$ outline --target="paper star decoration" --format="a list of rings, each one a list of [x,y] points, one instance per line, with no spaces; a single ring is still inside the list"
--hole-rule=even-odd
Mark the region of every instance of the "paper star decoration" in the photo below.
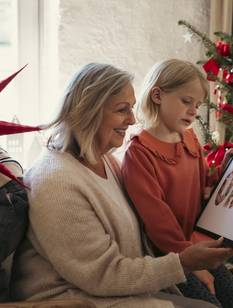
[[[190,43],[191,43],[193,34],[192,33],[188,31],[189,32],[186,32],[183,36],[186,44],[187,42]]]
[[[38,131],[42,129],[40,126],[31,126],[18,124],[4,121],[0,121],[0,136],[3,135],[14,134],[21,133],[25,132]],[[0,173],[19,183],[21,185],[25,187],[25,186],[8,168],[2,163],[0,163]],[[0,92],[10,83],[12,79],[14,79],[17,74],[26,67],[26,65],[16,72],[0,82]]]

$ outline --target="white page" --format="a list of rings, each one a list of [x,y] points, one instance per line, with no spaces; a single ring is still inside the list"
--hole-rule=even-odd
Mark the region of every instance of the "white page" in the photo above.
[[[197,227],[199,227],[206,230],[228,239],[233,240],[233,160],[232,158],[219,183],[213,193],[206,206],[197,223]]]

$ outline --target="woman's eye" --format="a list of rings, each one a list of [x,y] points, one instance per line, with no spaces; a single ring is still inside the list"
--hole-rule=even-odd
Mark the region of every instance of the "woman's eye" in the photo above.
[[[182,102],[185,104],[191,104],[191,102],[187,100],[183,99]]]
[[[123,109],[119,109],[118,112],[123,113],[127,113],[128,112],[128,108],[121,108]]]
[[[123,113],[128,114],[132,112],[133,111],[132,108],[131,108],[125,107],[127,108],[122,108],[118,110],[119,113]]]

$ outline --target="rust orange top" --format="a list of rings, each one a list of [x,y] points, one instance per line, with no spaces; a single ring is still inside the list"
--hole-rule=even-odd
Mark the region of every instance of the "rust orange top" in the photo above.
[[[175,143],[168,143],[157,139],[144,130],[137,136],[133,137],[126,152],[122,166],[122,171],[125,187],[145,225],[146,230],[150,238],[157,248],[163,253],[174,252],[179,252],[188,246],[192,244],[191,239],[195,222],[200,212],[207,176],[208,168],[202,153],[202,149],[192,129],[187,129],[183,135],[181,142]]]

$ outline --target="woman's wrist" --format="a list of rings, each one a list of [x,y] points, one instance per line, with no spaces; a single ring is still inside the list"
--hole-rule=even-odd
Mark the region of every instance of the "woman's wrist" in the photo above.
[[[181,252],[177,255],[179,255],[180,262],[182,267],[185,274],[186,276],[189,272],[190,274],[189,266],[187,260],[187,259],[184,252]]]

